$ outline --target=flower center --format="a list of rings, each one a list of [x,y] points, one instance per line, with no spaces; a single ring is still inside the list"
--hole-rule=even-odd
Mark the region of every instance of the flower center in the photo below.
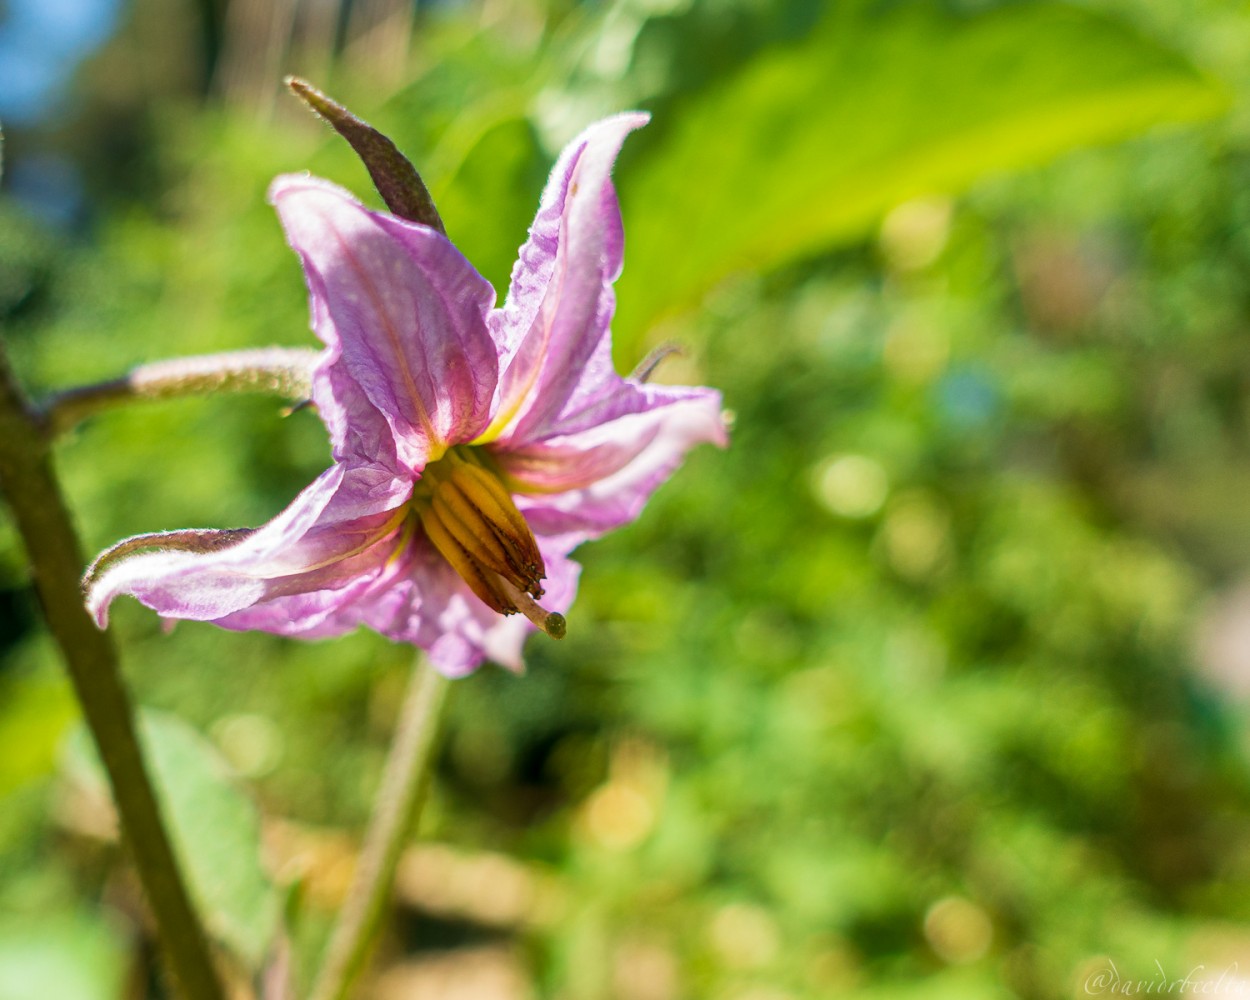
[[[543,558],[531,530],[498,476],[477,448],[456,445],[425,469],[413,492],[412,507],[432,544],[483,602],[500,614],[523,613],[540,628],[557,639],[565,635],[564,615],[544,610],[535,601],[545,593],[540,584],[546,573]]]

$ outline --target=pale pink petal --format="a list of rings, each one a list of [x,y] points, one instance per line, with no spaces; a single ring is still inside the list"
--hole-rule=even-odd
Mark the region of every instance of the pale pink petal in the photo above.
[[[597,393],[604,380],[613,374],[608,329],[615,303],[612,286],[622,267],[623,237],[618,203],[609,177],[625,135],[646,123],[648,115],[634,112],[603,120],[585,131],[565,149],[551,174],[527,241],[514,268],[507,303],[488,318],[501,355],[499,399],[489,438],[528,440],[548,434],[561,415],[582,409]]]
[[[367,209],[341,188],[309,176],[278,177],[269,191],[291,243],[302,258],[310,292],[314,330],[329,348],[314,378],[314,399],[324,410],[339,447],[350,447],[347,435],[357,431],[352,413],[342,412],[358,390],[389,425],[399,461],[415,473],[448,444],[472,439],[486,426],[498,378],[497,352],[484,321],[495,299],[493,290],[442,233]],[[378,437],[375,427],[362,433],[362,446]]]
[[[278,516],[237,544],[213,552],[155,551],[124,557],[89,582],[86,604],[102,628],[107,625],[108,606],[117,597],[127,593],[165,617],[214,621],[279,596],[344,588],[388,557],[388,540],[396,537],[402,526],[404,504],[411,494],[411,483],[380,467],[336,465],[321,475]]]
[[[276,582],[264,599],[249,607],[215,620],[212,624],[238,631],[256,630],[308,639],[335,637],[354,630],[359,623],[358,616],[351,611],[367,595],[394,582],[393,566],[402,557],[407,538],[392,533],[383,537],[367,549],[336,565],[334,574],[304,574],[289,578],[289,587]]]
[[[637,518],[653,491],[670,476],[692,446],[705,442],[724,446],[727,442],[719,393],[709,389],[637,385],[630,396],[619,403],[625,412],[576,433],[554,437],[510,451],[495,450],[495,456],[516,494],[517,504],[537,536],[570,536],[565,544],[597,536]]]
[[[323,353],[313,375],[312,399],[328,433],[333,461],[351,464],[370,462],[410,477],[414,474],[407,461],[401,460],[397,441],[389,423],[343,366],[328,351]],[[410,452],[405,456],[409,461],[413,456]]]

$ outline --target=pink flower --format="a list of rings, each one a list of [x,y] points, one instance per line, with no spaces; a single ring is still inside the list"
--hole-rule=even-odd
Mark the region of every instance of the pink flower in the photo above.
[[[617,375],[611,361],[609,326],[614,307],[612,284],[622,268],[623,232],[610,171],[626,134],[647,122],[643,114],[625,114],[596,123],[564,150],[546,186],[536,218],[513,270],[507,302],[495,310],[493,290],[443,234],[426,226],[368,210],[338,186],[307,176],[280,176],[269,191],[291,244],[302,258],[311,300],[312,327],[325,346],[313,375],[312,399],[329,433],[334,463],[273,520],[253,532],[188,532],[123,541],[87,580],[87,604],[103,628],[112,599],[128,593],[163,616],[304,637],[336,636],[362,625],[426,649],[437,667],[451,676],[469,672],[487,657],[519,669],[523,639],[534,624],[558,636],[575,593],[579,568],[568,555],[580,543],[631,521],[696,442],[726,443],[719,394],[709,389],[650,385]]]

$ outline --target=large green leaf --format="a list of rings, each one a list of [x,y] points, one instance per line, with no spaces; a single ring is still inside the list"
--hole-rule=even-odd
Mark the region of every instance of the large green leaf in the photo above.
[[[212,744],[182,720],[166,713],[143,710],[140,719],[140,738],[174,846],[195,903],[211,932],[236,955],[256,969],[264,958],[276,929],[279,907],[277,895],[262,866],[259,855],[260,825],[257,809],[235,782],[230,768]],[[82,773],[103,788],[103,775],[82,729],[72,745],[71,761],[89,764]]]
[[[1227,100],[1221,87],[1200,75],[1183,58],[1116,21],[1056,3],[1016,4],[964,17],[924,1],[875,7],[843,6],[802,43],[765,52],[729,80],[691,99],[676,116],[651,127],[665,130],[647,156],[620,175],[630,225],[626,276],[620,287],[620,333],[627,342],[657,317],[690,305],[719,280],[734,271],[774,266],[862,234],[890,207],[917,194],[955,191],[989,173],[1031,165],[1076,147],[1128,137],[1159,123],[1192,120],[1218,112]]]

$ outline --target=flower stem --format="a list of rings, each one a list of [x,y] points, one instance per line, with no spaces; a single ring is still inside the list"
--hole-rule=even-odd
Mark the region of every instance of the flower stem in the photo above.
[[[415,827],[429,782],[434,751],[450,681],[432,667],[422,655],[417,657],[353,880],[331,936],[310,1000],[345,1000],[357,976],[363,970],[392,889],[395,872],[409,832]]]
[[[122,682],[118,655],[108,635],[95,627],[83,604],[78,580],[84,563],[78,540],[51,464],[50,441],[40,417],[28,404],[14,378],[0,344],[0,488],[9,503],[33,569],[34,584],[50,630],[64,658],[79,703],[106,770],[120,820],[123,841],[127,844],[153,915],[160,944],[180,994],[190,1000],[222,1000],[223,993],[202,926],[192,906],[170,844],[136,738],[133,710]]]
[[[267,348],[167,360],[140,366],[118,379],[74,388],[54,394],[40,408],[40,418],[53,436],[62,434],[97,412],[138,400],[162,399],[220,392],[268,392],[294,400],[306,399],[311,389],[311,373],[319,355],[315,350],[300,348]]]

